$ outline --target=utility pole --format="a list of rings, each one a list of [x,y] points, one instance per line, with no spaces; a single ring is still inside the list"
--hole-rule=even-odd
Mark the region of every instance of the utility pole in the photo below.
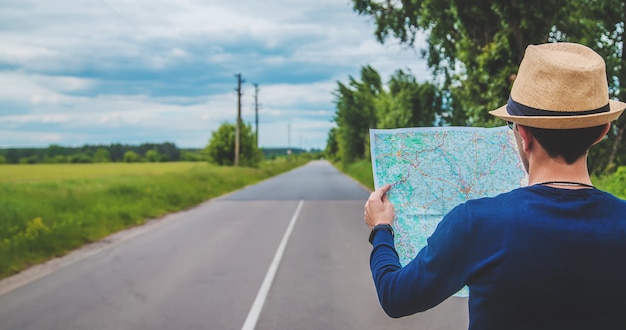
[[[257,148],[259,147],[259,138],[258,134],[259,128],[258,106],[258,84],[254,83],[255,91],[255,132]]]
[[[288,123],[288,142],[287,155],[291,155],[291,125],[292,124]]]
[[[241,88],[241,84],[245,82],[242,78],[241,74],[239,73],[235,74],[235,76],[237,79],[237,89],[236,87],[237,95],[237,110],[236,131],[235,148],[234,167],[239,165],[240,141],[241,121],[241,99],[242,93]]]

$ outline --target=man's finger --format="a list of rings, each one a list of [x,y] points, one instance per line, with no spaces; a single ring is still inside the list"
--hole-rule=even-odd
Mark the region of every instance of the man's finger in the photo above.
[[[391,186],[390,184],[387,184],[372,192],[369,199],[371,199],[382,200],[383,196],[390,190]]]

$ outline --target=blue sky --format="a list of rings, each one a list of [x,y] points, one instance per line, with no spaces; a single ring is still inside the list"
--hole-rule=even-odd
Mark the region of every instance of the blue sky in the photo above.
[[[353,13],[349,0],[237,0],[233,1],[195,0],[21,0],[0,2],[0,147],[43,147],[53,144],[76,146],[87,144],[174,142],[180,147],[205,147],[217,126],[224,122],[234,122],[236,115],[235,72],[243,75],[242,117],[245,122],[254,123],[254,83],[259,84],[259,142],[262,147],[286,147],[289,135],[291,147],[324,148],[335,110],[333,93],[338,81],[347,82],[349,75],[358,77],[361,66],[369,64],[379,71],[385,82],[396,69],[409,69],[422,81],[429,79],[429,74],[418,50],[409,49],[392,40],[382,46],[373,37],[374,26],[370,19]]]

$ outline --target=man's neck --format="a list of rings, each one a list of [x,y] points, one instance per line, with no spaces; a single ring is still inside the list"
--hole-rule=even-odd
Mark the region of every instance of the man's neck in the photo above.
[[[592,184],[588,171],[586,155],[571,164],[567,164],[563,159],[559,158],[557,159],[548,157],[546,154],[545,157],[537,157],[529,159],[529,185],[548,182],[563,182],[578,183],[588,185]],[[569,185],[567,186],[558,186],[563,188],[576,189],[584,186]]]

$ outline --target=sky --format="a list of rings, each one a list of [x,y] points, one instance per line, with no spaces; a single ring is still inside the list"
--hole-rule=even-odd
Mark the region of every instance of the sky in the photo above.
[[[429,73],[417,47],[409,48],[392,39],[381,45],[374,37],[375,26],[371,18],[356,15],[349,0],[233,0],[229,1],[203,0],[0,0],[0,147],[46,147],[51,144],[70,146],[119,143],[130,144],[171,142],[182,148],[203,148],[208,144],[212,132],[225,122],[235,123],[237,113],[236,73],[240,73],[245,81],[242,86],[242,120],[255,125],[255,93],[254,84],[258,84],[259,122],[259,143],[260,147],[324,148],[335,111],[333,92],[338,81],[347,82],[350,76],[358,78],[361,67],[368,64],[377,69],[385,83],[396,69],[410,70],[420,81],[430,80]],[[421,35],[415,44],[423,44],[425,39]]]

